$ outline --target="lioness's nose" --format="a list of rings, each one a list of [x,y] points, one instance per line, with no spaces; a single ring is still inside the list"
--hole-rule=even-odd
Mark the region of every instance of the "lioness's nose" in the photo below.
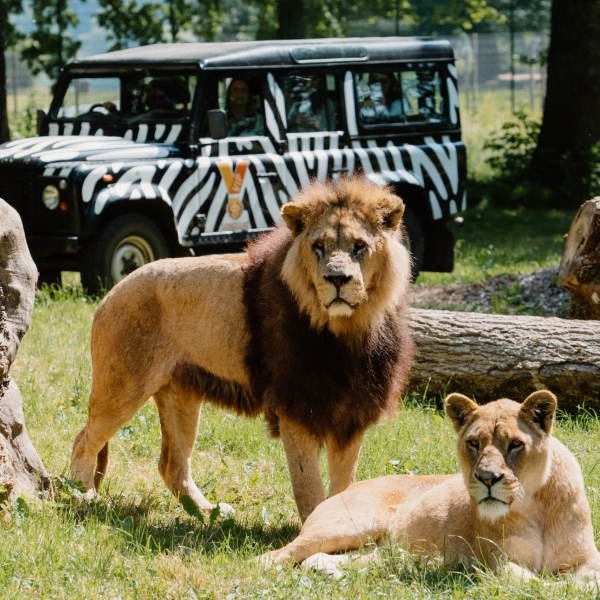
[[[477,479],[485,484],[489,488],[490,488],[497,483],[503,479],[504,475],[490,472],[486,471],[481,471],[475,475]]]
[[[323,277],[327,282],[331,283],[339,290],[341,286],[350,282],[354,278],[350,275],[327,275]]]

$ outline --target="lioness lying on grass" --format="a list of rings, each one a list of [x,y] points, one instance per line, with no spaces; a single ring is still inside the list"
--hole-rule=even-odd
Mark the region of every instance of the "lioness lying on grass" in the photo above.
[[[452,394],[446,398],[445,408],[458,434],[458,456],[462,474],[439,476],[393,475],[360,482],[319,505],[304,524],[298,537],[282,549],[263,555],[260,559],[264,564],[299,562],[340,577],[339,563],[347,561],[351,554],[330,555],[326,553],[354,551],[367,543],[391,538],[419,556],[442,551],[447,559],[471,563],[475,559],[497,571],[504,566],[526,580],[538,573],[556,574],[573,571],[577,578],[600,577],[600,554],[595,546],[590,512],[580,468],[573,454],[551,434],[557,404],[555,396],[548,391],[537,391],[521,404],[504,398],[481,407],[462,394]],[[374,553],[361,555],[361,561],[373,559]]]

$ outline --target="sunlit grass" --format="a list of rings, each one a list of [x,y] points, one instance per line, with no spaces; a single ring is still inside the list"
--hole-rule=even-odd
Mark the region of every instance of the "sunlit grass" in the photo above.
[[[249,559],[292,540],[299,528],[282,443],[267,439],[264,422],[236,417],[208,405],[204,407],[193,462],[194,477],[209,499],[229,502],[237,510],[234,519],[198,520],[188,515],[166,489],[156,469],[160,446],[160,428],[156,408],[150,400],[113,439],[108,473],[98,501],[73,505],[69,485],[59,486],[56,498],[38,503],[29,499],[0,526],[0,589],[4,598],[204,598],[242,599],[251,598],[428,598],[442,596],[457,598],[574,598],[579,596],[570,584],[546,580],[524,584],[484,572],[455,569],[438,558],[422,561],[406,558],[397,547],[386,547],[376,565],[348,567],[346,578],[340,583],[296,569],[264,570]],[[24,340],[12,373],[21,388],[29,434],[49,472],[66,479],[73,438],[85,422],[90,379],[89,330],[96,304],[74,289],[38,293],[31,329]],[[411,398],[400,413],[367,431],[357,478],[362,479],[393,473],[431,474],[456,472],[455,434],[435,402]],[[597,451],[600,441],[600,422],[594,413],[582,410],[577,417],[564,417],[558,421],[556,435],[568,445],[581,462],[597,531],[600,526],[600,467]]]

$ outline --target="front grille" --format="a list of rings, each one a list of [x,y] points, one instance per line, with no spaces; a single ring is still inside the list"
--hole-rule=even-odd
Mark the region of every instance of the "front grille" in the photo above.
[[[34,225],[35,215],[35,200],[34,196],[35,184],[38,176],[35,170],[14,167],[9,164],[2,164],[0,167],[0,198],[4,199],[7,203],[14,207],[20,215],[26,232]]]

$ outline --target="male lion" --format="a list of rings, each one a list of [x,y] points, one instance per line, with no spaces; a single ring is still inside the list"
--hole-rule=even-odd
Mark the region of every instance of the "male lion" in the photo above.
[[[71,466],[72,478],[82,481],[91,497],[105,473],[109,439],[152,395],[158,407],[162,431],[162,448],[158,471],[176,497],[189,496],[201,511],[213,509],[192,479],[190,461],[198,427],[201,403],[205,399],[245,416],[264,414],[271,436],[280,436],[285,447],[295,499],[302,521],[326,498],[317,462],[321,445],[327,448],[330,477],[330,496],[340,492],[353,483],[364,430],[395,406],[408,377],[413,348],[407,324],[405,300],[410,273],[409,254],[401,242],[400,224],[404,208],[402,200],[388,190],[357,178],[324,183],[314,182],[281,209],[284,223],[249,247],[248,254],[162,260],[140,268],[112,289],[97,309],[92,330],[93,377],[87,423],[74,442]],[[221,511],[230,512],[232,508],[221,503]]]
[[[541,572],[556,574],[573,570],[577,578],[600,578],[600,554],[595,546],[589,506],[579,465],[570,451],[551,435],[556,406],[556,397],[546,390],[532,393],[522,404],[504,398],[480,407],[464,395],[454,393],[447,397],[445,406],[458,434],[458,455],[462,474],[439,476],[392,475],[356,483],[343,492],[319,505],[304,524],[298,537],[282,549],[268,553],[259,558],[264,564],[305,561],[306,566],[317,568],[339,578],[339,564],[348,560],[351,554],[330,555],[325,553],[349,551],[390,537],[418,555],[443,552],[446,559],[470,562],[475,558],[496,571],[505,566],[517,576],[527,579]],[[362,555],[361,561],[372,560],[374,553]]]

